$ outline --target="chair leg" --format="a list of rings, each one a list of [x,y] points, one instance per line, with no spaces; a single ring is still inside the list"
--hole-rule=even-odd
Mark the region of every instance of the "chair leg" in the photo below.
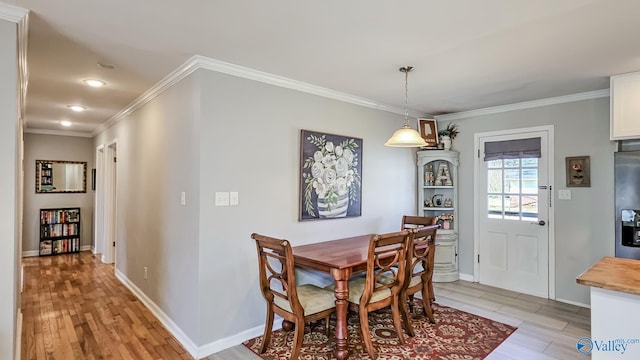
[[[361,309],[359,314],[362,336],[367,352],[372,359],[376,359],[375,353],[372,342],[371,337],[368,321],[368,313],[365,309]]]
[[[401,322],[399,307],[400,307],[399,302],[399,298],[396,297],[393,301],[392,299],[391,307],[394,326],[396,331],[398,335],[399,340],[401,344],[405,344],[405,341],[402,327]]]
[[[264,331],[263,340],[260,350],[261,354],[265,352],[270,342],[272,331],[274,318],[274,314],[273,309],[271,304],[268,304],[267,308],[267,312]]]
[[[305,326],[304,317],[302,317],[296,320],[295,327],[294,338],[293,342],[294,342],[290,360],[298,360],[304,337]]]
[[[424,312],[428,318],[431,323],[435,323],[435,319],[433,313],[433,311],[431,305],[431,299],[429,298],[430,294],[429,293],[428,286],[423,286],[422,291],[422,300]]]
[[[325,319],[325,333],[328,338],[330,335],[330,320],[331,314],[329,314]]]
[[[434,291],[433,284],[432,280],[429,280],[428,284],[429,292],[429,298],[430,302],[435,302],[435,295]]]
[[[405,326],[405,329],[407,333],[410,337],[414,337],[415,333],[412,327],[408,310],[408,306],[407,301],[408,296],[404,293],[400,295],[400,310],[402,317],[403,322]]]

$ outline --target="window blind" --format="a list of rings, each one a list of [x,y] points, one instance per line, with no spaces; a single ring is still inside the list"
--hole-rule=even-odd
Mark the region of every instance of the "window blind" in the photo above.
[[[541,158],[541,138],[537,137],[533,138],[490,142],[486,142],[484,151],[485,155],[484,160],[487,161],[502,159],[533,158]]]

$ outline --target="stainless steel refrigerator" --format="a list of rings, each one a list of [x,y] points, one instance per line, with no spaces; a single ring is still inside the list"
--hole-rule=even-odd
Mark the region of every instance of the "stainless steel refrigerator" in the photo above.
[[[616,223],[615,232],[615,256],[625,258],[640,259],[640,151],[623,151],[614,153],[615,165],[615,219]]]

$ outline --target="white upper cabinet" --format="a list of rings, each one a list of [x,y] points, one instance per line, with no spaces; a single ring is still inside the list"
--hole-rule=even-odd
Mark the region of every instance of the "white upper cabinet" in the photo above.
[[[611,113],[610,124],[610,140],[635,139],[640,139],[640,72],[631,73],[612,76],[610,80],[610,109]]]

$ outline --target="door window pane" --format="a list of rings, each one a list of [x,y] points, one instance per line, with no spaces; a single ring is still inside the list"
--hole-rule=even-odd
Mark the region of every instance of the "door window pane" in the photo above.
[[[520,171],[517,169],[504,169],[505,176],[504,183],[505,190],[504,191],[505,193],[516,194],[520,192]]]
[[[504,162],[504,167],[506,168],[510,168],[519,167],[520,160],[518,159],[505,159]]]
[[[487,162],[487,190],[488,194],[487,203],[487,214],[488,218],[497,219],[531,221],[538,221],[538,177],[539,175],[537,158],[524,158],[522,159],[513,159],[495,160]]]
[[[502,170],[500,169],[498,170],[488,170],[488,192],[491,193],[501,193],[502,191]]]

